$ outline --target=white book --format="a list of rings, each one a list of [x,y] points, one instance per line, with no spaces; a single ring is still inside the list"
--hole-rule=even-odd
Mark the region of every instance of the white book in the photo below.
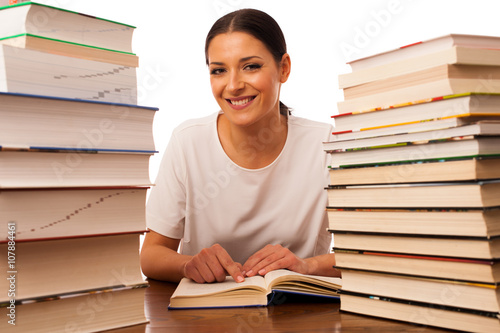
[[[468,158],[482,156],[493,156],[500,155],[500,137],[474,137],[472,138],[452,138],[448,140],[419,144],[405,144],[384,148],[364,149],[331,153],[331,167],[336,168],[348,166],[353,166],[396,163],[401,162],[426,161],[455,158]]]
[[[447,139],[457,137],[476,135],[489,136],[500,136],[500,121],[479,121],[479,122],[462,126],[425,131],[418,131],[418,127],[416,127],[417,131],[397,134],[349,140],[337,140],[324,143],[324,149],[330,151],[377,147],[381,146],[398,144],[402,143],[425,142],[436,140]]]
[[[49,96],[89,100],[130,104],[137,104],[137,75],[135,67],[124,66],[108,63],[58,55],[5,45],[0,45],[0,92],[6,92],[45,95]]]
[[[40,147],[86,149],[114,149],[144,151],[155,151],[154,139],[152,128],[154,118],[157,108],[134,105],[43,96],[0,92],[0,147],[26,147],[31,148]]]
[[[151,185],[149,174],[149,159],[153,153],[116,150],[92,150],[52,149],[34,149],[8,148],[0,147],[0,189],[13,188],[35,188],[117,186],[147,186]]]
[[[132,36],[136,27],[129,25],[76,12],[42,4],[23,1],[18,1],[18,3],[11,6],[0,7],[0,22],[2,22],[2,28],[0,31],[0,39],[16,35],[27,34],[32,34],[46,38],[60,40],[82,45],[131,53],[132,51]]]

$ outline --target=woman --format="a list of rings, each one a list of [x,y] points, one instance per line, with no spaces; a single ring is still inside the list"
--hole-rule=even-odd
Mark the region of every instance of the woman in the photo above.
[[[287,107],[279,101],[281,85],[286,82],[290,74],[291,63],[281,29],[270,16],[258,10],[244,9],[226,15],[215,23],[207,36],[205,50],[212,92],[222,110],[204,118],[187,121],[175,129],[164,155],[156,183],[149,198],[147,210],[147,221],[150,232],[146,235],[141,253],[141,263],[144,274],[151,278],[176,282],[185,276],[199,283],[222,281],[229,275],[239,282],[250,276],[263,275],[272,270],[283,268],[306,274],[338,276],[333,255],[328,253],[331,237],[327,230],[325,187],[328,183],[327,156],[322,150],[322,142],[330,140],[331,126],[291,116]]]

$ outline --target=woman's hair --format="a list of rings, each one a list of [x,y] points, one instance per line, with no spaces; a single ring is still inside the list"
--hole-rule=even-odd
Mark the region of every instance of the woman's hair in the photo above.
[[[232,32],[243,32],[251,35],[262,42],[270,52],[277,64],[280,64],[282,57],[287,51],[286,43],[283,32],[277,22],[268,14],[259,10],[253,9],[242,9],[230,13],[222,17],[216,21],[210,30],[206,38],[205,49],[205,59],[208,66],[208,49],[211,42],[217,35]],[[287,116],[291,113],[290,109],[280,101],[280,114]]]

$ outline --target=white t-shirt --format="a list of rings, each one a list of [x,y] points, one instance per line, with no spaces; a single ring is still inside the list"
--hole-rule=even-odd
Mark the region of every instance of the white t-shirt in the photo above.
[[[235,261],[244,264],[248,257],[268,244],[281,244],[302,258],[328,253],[332,236],[327,230],[328,222],[326,214],[327,194],[325,187],[329,184],[328,171],[329,155],[322,150],[322,142],[329,141],[333,126],[292,116],[288,116],[288,131],[286,143],[281,153],[273,163],[261,169],[248,169],[238,166],[226,155],[219,141],[217,130],[217,119],[219,112],[206,117],[185,122],[175,129],[163,157],[156,183],[151,191],[147,207],[147,227],[169,238],[182,239],[181,253],[195,255],[203,249],[217,243],[224,247]],[[272,129],[263,130],[255,141],[249,141],[245,149],[257,153],[272,135]]]

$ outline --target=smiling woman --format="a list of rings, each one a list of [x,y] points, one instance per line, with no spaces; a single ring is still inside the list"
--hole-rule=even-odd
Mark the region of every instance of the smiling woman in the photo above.
[[[226,153],[236,164],[249,169],[256,169],[267,166],[275,160],[282,150],[286,141],[287,131],[286,115],[280,114],[279,95],[281,86],[288,78],[290,71],[290,57],[285,53],[278,64],[264,44],[248,33],[234,31],[221,34],[212,39],[208,48],[208,59],[212,92],[222,111],[218,119],[218,128],[219,138]],[[248,137],[256,137],[262,129],[274,127],[274,131],[270,139],[257,156],[244,147]]]
[[[215,37],[224,33],[235,32],[244,32],[251,36],[258,37],[259,42],[261,42],[268,52],[270,52],[278,67],[282,61],[284,56],[288,57],[287,79],[290,71],[290,60],[287,54],[287,47],[284,35],[276,21],[266,14],[260,11],[248,9],[236,11],[224,16],[217,21],[207,35],[205,46],[205,56],[207,65],[210,65],[209,58],[209,47],[212,41]],[[291,111],[280,101],[280,113],[286,116]]]
[[[334,276],[339,274],[331,267],[335,264],[334,255],[328,253],[331,237],[327,230],[326,195],[324,188],[328,183],[328,155],[322,150],[322,142],[330,141],[332,126],[293,116],[279,100],[282,84],[288,80],[291,64],[282,32],[277,23],[266,13],[252,9],[243,9],[227,15],[215,22],[206,39],[206,61],[209,69],[212,92],[220,107],[219,111],[203,118],[186,121],[175,129],[164,155],[156,183],[150,194],[147,211],[147,221],[150,232],[146,235],[141,254],[142,271],[151,278],[174,281],[186,277],[200,283],[222,281],[230,274],[238,282],[255,275],[264,275],[270,271],[282,268],[305,274]]]

